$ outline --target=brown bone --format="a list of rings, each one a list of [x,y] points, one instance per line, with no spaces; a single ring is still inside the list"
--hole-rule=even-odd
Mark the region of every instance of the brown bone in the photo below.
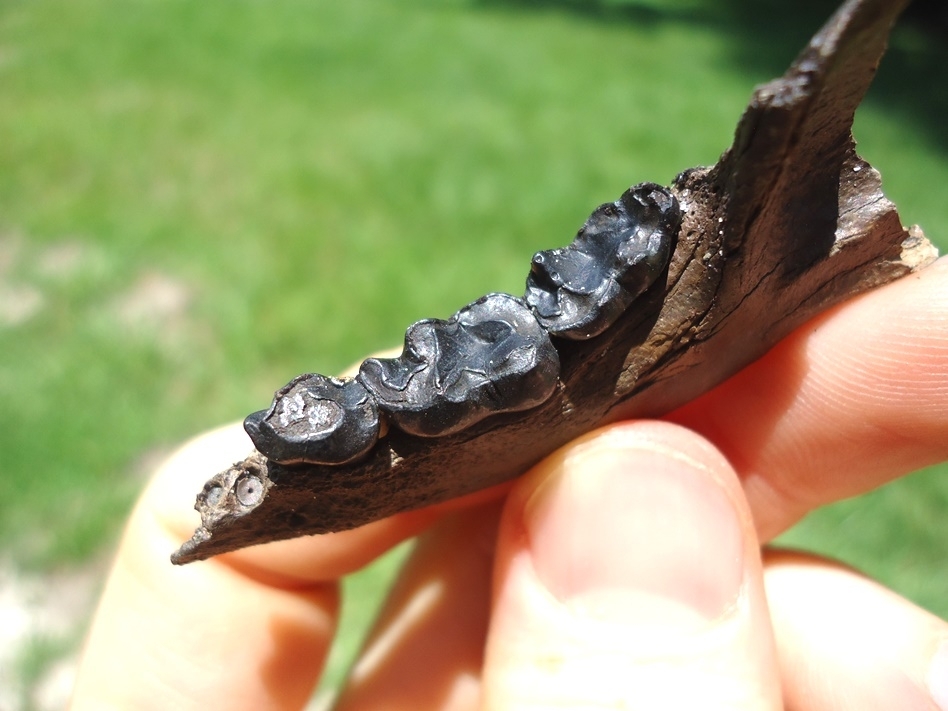
[[[848,0],[810,42],[784,76],[757,89],[737,128],[734,143],[714,167],[693,169],[678,176],[672,188],[686,213],[666,279],[637,300],[613,327],[590,341],[558,343],[562,367],[560,384],[551,399],[527,412],[496,415],[452,436],[419,438],[392,429],[362,462],[339,466],[280,466],[257,453],[210,479],[196,500],[203,524],[171,559],[182,564],[259,543],[356,527],[398,513],[450,499],[514,478],[555,449],[600,424],[622,418],[659,416],[697,397],[758,358],[792,330],[834,304],[899,277],[934,260],[936,252],[918,230],[904,231],[894,205],[882,195],[878,172],[855,154],[851,131],[853,116],[872,80],[892,26],[908,0]],[[235,495],[236,481],[253,497]]]

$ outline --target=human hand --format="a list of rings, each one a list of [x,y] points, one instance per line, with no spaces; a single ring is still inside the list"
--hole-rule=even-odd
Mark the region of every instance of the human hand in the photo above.
[[[74,709],[296,709],[304,707],[327,654],[338,613],[339,579],[411,535],[422,534],[339,700],[339,709],[731,709],[948,709],[948,624],[840,565],[808,556],[772,552],[759,547],[814,507],[862,492],[948,456],[948,261],[943,259],[921,272],[854,300],[806,325],[736,377],[661,422],[620,423],[587,435],[551,456],[510,486],[388,519],[352,531],[267,544],[177,569],[166,558],[194,527],[180,494],[200,486],[208,474],[245,455],[249,442],[236,425],[211,433],[185,447],[159,471],[132,514],[87,644],[74,698]]]

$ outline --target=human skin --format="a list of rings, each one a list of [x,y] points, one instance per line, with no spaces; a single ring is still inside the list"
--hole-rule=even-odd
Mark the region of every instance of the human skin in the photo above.
[[[84,649],[72,709],[302,709],[320,675],[339,617],[339,580],[410,536],[420,537],[338,699],[338,709],[661,709],[800,710],[948,709],[948,624],[839,563],[761,547],[814,508],[863,492],[948,457],[948,260],[941,259],[925,269],[837,307],[795,331],[759,361],[663,421],[622,422],[586,435],[550,456],[512,484],[340,533],[267,544],[182,567],[168,564],[168,556],[193,529],[195,515],[182,493],[198,489],[208,475],[245,456],[249,442],[238,424],[217,430],[187,444],[157,471],[130,518]]]

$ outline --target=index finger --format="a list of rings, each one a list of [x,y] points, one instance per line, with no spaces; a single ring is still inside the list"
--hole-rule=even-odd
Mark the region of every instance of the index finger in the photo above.
[[[943,257],[927,268],[850,301],[804,325],[781,342],[764,357],[701,398],[672,413],[669,419],[702,433],[726,454],[741,476],[763,542],[771,539],[815,507],[865,492],[895,478],[948,458],[948,258]]]

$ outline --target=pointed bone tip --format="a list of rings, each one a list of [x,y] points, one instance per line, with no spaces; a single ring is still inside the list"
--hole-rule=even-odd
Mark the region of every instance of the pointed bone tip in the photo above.
[[[213,553],[205,549],[208,541],[212,540],[212,535],[207,529],[202,526],[195,531],[191,538],[182,544],[179,549],[171,555],[171,562],[175,565],[183,565],[210,557]]]
[[[186,541],[169,557],[174,565],[182,565],[208,559],[223,554],[232,552],[238,549],[261,543],[269,542],[269,538],[259,538],[247,537],[247,532],[225,527],[212,531],[202,525],[194,533],[191,538]]]

